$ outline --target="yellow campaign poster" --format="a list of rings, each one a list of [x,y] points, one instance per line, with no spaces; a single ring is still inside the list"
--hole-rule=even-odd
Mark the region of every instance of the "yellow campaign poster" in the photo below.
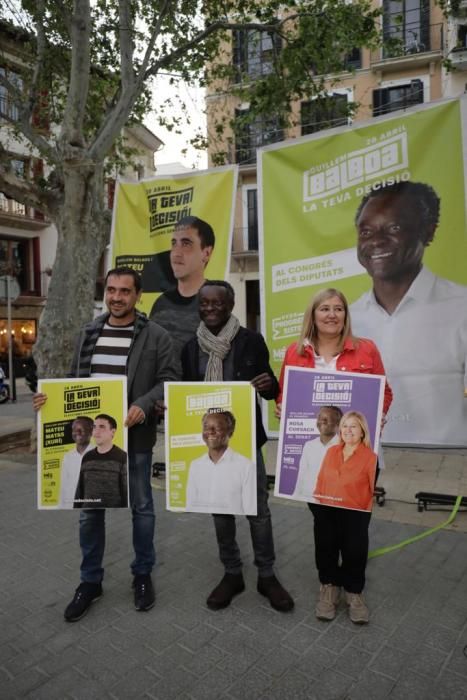
[[[467,95],[459,99],[442,100],[329,131],[325,131],[265,147],[259,152],[260,235],[263,334],[271,354],[273,371],[279,372],[287,349],[300,335],[304,313],[314,295],[325,288],[338,288],[349,301],[352,334],[372,340],[379,349],[393,397],[383,434],[384,444],[435,447],[467,447],[466,353],[467,345],[467,147]],[[270,406],[269,428],[278,428]]]
[[[53,379],[39,381],[38,390],[47,396],[46,402],[38,413],[37,437],[38,445],[38,509],[106,508],[127,508],[129,503],[128,479],[127,430],[123,425],[127,412],[127,394],[126,377],[113,378]]]
[[[142,276],[143,293],[138,308],[148,315],[158,295],[177,284],[170,263],[171,237],[177,222],[188,216],[198,217],[211,225],[215,236],[214,249],[206,268],[206,278],[225,279],[229,271],[234,205],[234,198],[236,194],[238,168],[234,166],[225,166],[210,170],[185,173],[169,177],[163,176],[136,182],[118,181],[113,213],[111,248],[111,266],[128,266],[137,270]]]
[[[256,468],[256,406],[254,389],[249,382],[205,382],[165,383],[165,393],[167,409],[165,419],[167,474],[166,504],[168,510],[213,513],[257,515]]]

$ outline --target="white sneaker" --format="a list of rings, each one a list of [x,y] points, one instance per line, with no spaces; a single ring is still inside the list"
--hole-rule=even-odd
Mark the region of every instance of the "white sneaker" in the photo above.
[[[367,624],[369,621],[369,610],[363,598],[362,594],[350,593],[346,591],[345,596],[347,604],[349,607],[349,616],[351,621],[356,624]]]
[[[340,599],[340,588],[331,584],[321,584],[320,587],[319,598],[315,608],[315,614],[317,618],[321,620],[330,621],[334,619],[336,615],[336,608]]]

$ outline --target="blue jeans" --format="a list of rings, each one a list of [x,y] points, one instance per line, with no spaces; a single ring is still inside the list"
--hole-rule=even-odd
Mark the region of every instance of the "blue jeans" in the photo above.
[[[249,522],[252,544],[254,552],[254,562],[258,569],[258,576],[265,577],[273,575],[273,568],[275,557],[270,510],[268,504],[267,480],[264,462],[261,451],[257,449],[257,516],[246,516]],[[242,564],[239,547],[236,541],[236,523],[234,515],[214,514],[213,516],[221,563],[225,564],[225,573],[238,574],[242,572]]]
[[[134,559],[130,566],[133,575],[150,574],[155,563],[154,535],[155,527],[155,518],[151,482],[152,451],[137,452],[129,451],[129,480],[130,502],[132,512]],[[80,514],[80,525],[79,534],[82,553],[82,561],[80,569],[81,582],[100,583],[104,577],[103,561],[105,545],[105,509],[83,509]]]

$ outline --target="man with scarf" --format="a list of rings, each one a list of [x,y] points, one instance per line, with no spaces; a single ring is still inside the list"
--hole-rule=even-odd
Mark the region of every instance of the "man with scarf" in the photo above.
[[[182,372],[184,381],[250,381],[260,396],[267,400],[274,400],[278,393],[278,383],[269,364],[269,353],[262,336],[241,326],[238,320],[232,313],[235,300],[233,287],[227,282],[211,280],[204,283],[199,292],[199,310],[201,321],[196,334],[182,349]],[[275,558],[271,519],[268,503],[267,480],[261,448],[267,440],[262,421],[260,407],[257,400],[256,421],[257,451],[257,516],[248,516],[252,542],[258,574],[257,591],[268,599],[272,607],[283,612],[291,610],[294,606],[293,600],[274,575],[273,567]],[[235,595],[242,592],[245,588],[239,547],[236,541],[236,524],[234,515],[222,514],[213,514],[214,522],[220,557],[225,569],[224,577],[207,598],[207,606],[214,611],[227,607]]]

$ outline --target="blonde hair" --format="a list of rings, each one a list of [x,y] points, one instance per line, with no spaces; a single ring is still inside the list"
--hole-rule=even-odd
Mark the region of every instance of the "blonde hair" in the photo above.
[[[355,418],[359,424],[362,430],[363,434],[361,441],[366,447],[372,448],[370,441],[369,427],[367,421],[366,417],[361,412],[355,411],[347,411],[342,417],[339,424],[339,440],[341,445],[344,442],[342,438],[341,431],[344,422],[349,418]]]
[[[323,302],[332,297],[337,296],[343,304],[345,313],[344,324],[341,334],[338,351],[342,351],[345,340],[349,338],[355,342],[358,340],[352,333],[348,303],[343,293],[336,289],[331,288],[320,291],[312,298],[304,314],[301,332],[297,345],[297,352],[300,356],[305,354],[305,349],[306,341],[310,342],[316,351],[318,348],[318,332],[315,323],[315,314],[316,310]]]

